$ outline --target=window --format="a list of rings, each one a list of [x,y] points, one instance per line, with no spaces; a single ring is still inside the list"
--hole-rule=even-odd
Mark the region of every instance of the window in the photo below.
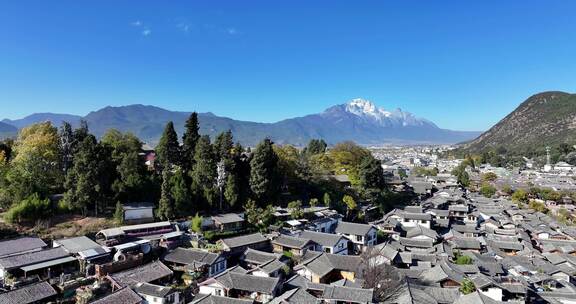
[[[357,236],[357,241],[362,242],[363,240],[363,236]]]
[[[222,296],[222,291],[220,289],[216,289],[215,292],[216,295],[218,296]]]
[[[340,243],[338,247],[341,249],[345,246],[344,245],[343,243]]]
[[[326,247],[328,248],[324,248],[324,251],[328,253],[330,253],[330,248]]]

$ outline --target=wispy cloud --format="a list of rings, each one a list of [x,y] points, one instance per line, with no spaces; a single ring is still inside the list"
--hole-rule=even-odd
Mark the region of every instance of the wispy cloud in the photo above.
[[[140,29],[140,34],[145,37],[149,36],[152,32],[150,28],[143,23],[142,21],[138,20],[134,21],[129,24],[132,26]]]
[[[178,29],[185,33],[189,33],[192,28],[191,24],[190,24],[186,22],[179,22],[176,26]]]
[[[227,27],[226,32],[230,35],[234,35],[238,34],[238,30],[236,28],[232,27],[228,28]]]

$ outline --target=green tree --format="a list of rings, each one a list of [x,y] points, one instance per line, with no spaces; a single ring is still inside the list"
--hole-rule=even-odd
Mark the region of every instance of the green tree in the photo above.
[[[360,187],[365,196],[370,199],[376,199],[380,193],[384,190],[385,186],[384,174],[382,169],[381,162],[370,155],[365,157],[360,164],[359,172],[360,182]]]
[[[80,144],[77,152],[74,158],[74,165],[68,172],[65,185],[66,191],[63,200],[70,208],[82,211],[82,214],[86,215],[90,208],[97,216],[100,209],[105,207],[110,198],[111,178],[110,173],[114,170],[110,161],[111,157],[109,151],[97,143],[96,138],[92,135],[88,135]]]
[[[10,191],[13,201],[19,201],[35,193],[43,197],[55,192],[61,187],[63,179],[63,174],[60,168],[60,156],[57,129],[47,122],[36,124],[23,128],[19,133],[13,147],[10,170],[7,174],[7,178],[10,185]]]
[[[109,129],[103,136],[101,140],[101,144],[110,150],[112,163],[115,169],[113,175],[112,189],[114,194],[114,200],[126,201],[138,201],[151,199],[150,190],[150,181],[148,172],[139,154],[141,150],[142,142],[137,137],[130,133],[123,133],[114,129]]]
[[[496,192],[496,188],[493,186],[487,183],[483,183],[480,189],[480,193],[485,197],[487,198],[491,198]]]
[[[325,141],[322,139],[311,139],[308,144],[305,150],[306,153],[312,155],[318,154],[322,154],[326,152],[327,145]]]
[[[300,200],[296,200],[296,201],[289,202],[287,206],[293,219],[298,219],[303,217],[304,213],[302,207],[302,203]]]
[[[177,135],[174,127],[173,122],[169,121],[167,124],[156,148],[157,161],[161,168],[170,168],[175,165],[180,165],[180,157],[181,153]]]
[[[323,200],[324,206],[331,208],[332,202],[331,198],[329,193],[325,192],[323,196]]]
[[[240,192],[238,186],[237,178],[234,173],[227,175],[227,180],[225,184],[224,195],[226,201],[230,207],[234,208],[238,202],[240,197]]]
[[[220,133],[216,138],[214,142],[214,151],[217,160],[231,160],[233,155],[233,151],[234,145],[232,132],[229,129],[228,131]]]
[[[192,170],[194,163],[194,157],[197,143],[200,137],[199,130],[200,130],[198,118],[198,114],[195,112],[193,112],[186,121],[184,134],[183,137],[182,155],[183,161],[183,165],[186,171]]]
[[[171,190],[171,194],[174,201],[174,213],[181,216],[190,214],[193,210],[192,205],[192,199],[186,179],[184,174],[181,169],[177,169],[172,176],[170,184]]]
[[[271,225],[274,218],[275,208],[270,204],[263,208],[258,207],[253,200],[249,199],[247,203],[245,204],[244,208],[247,222],[254,227],[260,230],[260,231],[264,231]]]
[[[351,212],[357,209],[357,204],[353,197],[349,195],[344,195],[343,199],[342,200],[346,206],[347,208],[347,217],[350,218]]]
[[[216,161],[212,146],[211,146],[209,137],[206,135],[201,137],[197,143],[194,160],[194,166],[191,173],[192,181],[192,187],[194,194],[206,203],[212,206],[215,201],[217,192],[215,187],[216,179]]]
[[[516,202],[524,203],[528,202],[528,193],[523,189],[519,189],[513,192],[511,199]]]
[[[461,293],[462,292],[465,295],[472,293],[476,291],[476,289],[473,282],[467,278],[463,280],[459,289]]]
[[[319,200],[317,198],[314,198],[310,199],[309,203],[311,207],[315,207],[319,205]]]
[[[278,157],[274,151],[273,146],[273,142],[267,138],[258,144],[253,154],[253,158],[250,162],[251,167],[250,182],[250,187],[255,197],[261,206],[265,202],[269,201],[276,197],[280,189],[278,179],[278,174],[277,170],[278,166]]]
[[[498,176],[494,173],[492,172],[483,173],[481,177],[484,182],[492,182],[497,180],[498,178]]]
[[[465,171],[464,170],[460,172],[457,177],[458,183],[464,187],[468,187],[470,184],[470,179],[469,174]]]
[[[114,217],[114,221],[115,221],[117,225],[119,225],[123,224],[124,220],[124,213],[122,203],[121,205],[120,201],[117,201],[115,209]]]
[[[199,233],[202,232],[202,225],[203,219],[197,212],[196,215],[192,218],[190,228],[193,232]]]
[[[19,203],[14,205],[8,210],[4,216],[4,218],[7,222],[11,223],[34,222],[39,220],[43,220],[49,219],[52,214],[52,210],[51,205],[49,199],[41,199],[38,194],[33,194]]]
[[[157,211],[157,216],[162,220],[169,220],[173,218],[175,214],[174,207],[174,199],[172,195],[171,182],[171,174],[168,169],[164,169],[162,173],[162,177],[161,196],[159,201],[159,205]]]

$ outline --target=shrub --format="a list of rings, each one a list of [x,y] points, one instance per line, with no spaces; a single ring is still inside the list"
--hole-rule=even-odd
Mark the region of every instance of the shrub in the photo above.
[[[10,223],[33,222],[37,221],[37,220],[50,218],[51,212],[51,204],[49,199],[41,199],[39,195],[35,193],[10,208],[5,215],[5,220]]]

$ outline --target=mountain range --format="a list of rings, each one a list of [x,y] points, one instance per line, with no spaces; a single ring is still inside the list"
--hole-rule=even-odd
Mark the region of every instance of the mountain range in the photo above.
[[[576,141],[576,94],[556,91],[551,91],[533,95],[523,102],[512,112],[487,131],[474,140],[465,144],[463,148],[470,152],[478,152],[493,149],[504,149],[509,152],[519,154],[545,150],[545,146],[557,146],[564,142],[573,145]]]
[[[288,119],[273,123],[262,123],[236,120],[211,113],[199,113],[200,133],[209,135],[213,138],[220,132],[231,130],[235,138],[243,144],[252,146],[267,136],[279,144],[305,145],[310,139],[321,138],[330,144],[350,140],[366,145],[376,145],[389,143],[398,144],[421,144],[456,143],[470,140],[478,136],[481,132],[455,131],[440,128],[432,122],[401,110],[387,111],[364,99],[354,99],[350,102],[331,107],[320,113]],[[98,136],[102,135],[109,129],[113,128],[125,132],[129,131],[151,145],[157,143],[167,122],[173,121],[178,133],[182,134],[185,122],[191,112],[171,111],[157,107],[137,104],[117,107],[107,107],[91,112],[84,117],[66,114],[40,113],[30,115],[21,119],[13,120],[4,119],[0,125],[0,132],[5,129],[4,134],[15,134],[18,129],[37,122],[50,121],[57,126],[63,121],[69,122],[76,127],[82,119],[87,121],[91,132]]]

